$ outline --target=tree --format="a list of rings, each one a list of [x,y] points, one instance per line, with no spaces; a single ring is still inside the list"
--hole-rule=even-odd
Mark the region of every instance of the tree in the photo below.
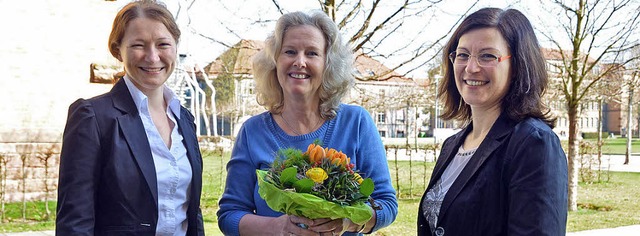
[[[604,110],[605,105],[611,109],[611,105],[618,107],[623,103],[622,98],[625,93],[623,92],[625,87],[633,87],[626,83],[620,83],[621,78],[626,78],[621,74],[619,69],[614,69],[598,81],[591,90],[587,100],[589,102],[596,102],[598,110],[598,128],[597,152],[598,170],[601,170],[602,158],[602,147],[604,144],[602,131],[603,127]],[[615,66],[621,68],[617,65],[608,65],[611,66]]]
[[[351,0],[303,0],[294,2],[299,5],[305,4],[307,7],[315,5],[335,21],[344,37],[352,47],[353,53],[367,55],[390,66],[387,71],[375,74],[368,80],[391,75],[405,78],[410,73],[424,73],[427,64],[429,69],[436,66],[433,59],[439,57],[442,43],[460,20],[476,5],[477,1],[471,2],[466,10],[451,14],[442,9],[442,0],[421,1],[417,0],[388,1],[376,0],[371,1]],[[248,0],[228,1],[211,1],[179,0],[177,4],[176,18],[185,32],[195,35],[198,40],[208,40],[211,44],[224,47],[223,51],[233,50],[235,43],[245,39],[252,39],[250,35],[257,31],[267,31],[259,38],[264,39],[273,28],[273,23],[283,14],[290,11],[297,10],[292,1],[285,4],[279,4],[284,0],[272,0],[270,4],[253,5],[251,11],[247,11]],[[225,106],[219,102],[225,99],[226,93],[233,93],[229,86],[215,84],[217,108]],[[203,13],[202,9],[215,7],[218,14]],[[449,25],[440,31],[444,16]],[[217,83],[229,83],[221,81]]]
[[[634,0],[613,1],[561,0],[550,0],[556,8],[547,10],[550,14],[561,17],[546,18],[558,22],[564,34],[556,32],[542,32],[559,51],[562,57],[562,75],[559,79],[563,82],[561,90],[565,100],[569,123],[568,143],[569,189],[569,209],[573,211],[577,210],[577,202],[578,166],[577,159],[579,144],[577,139],[579,132],[578,122],[581,104],[591,88],[606,75],[610,73],[615,67],[600,67],[603,62],[616,63],[623,66],[637,59],[637,57],[625,57],[625,52],[637,44],[638,28],[638,23],[640,11],[639,3]],[[547,26],[554,22],[546,22]],[[567,41],[569,46],[565,46]]]
[[[220,134],[225,135],[224,129],[225,115],[226,114],[233,119],[233,114],[237,114],[234,111],[236,104],[234,104],[235,98],[236,84],[238,79],[234,73],[235,64],[237,60],[237,50],[232,49],[221,56],[221,73],[211,80],[216,93],[214,97],[216,110],[218,114],[212,114],[214,117],[219,115],[223,117],[221,120],[223,123],[221,127],[222,131]],[[210,71],[206,67],[205,70]]]
[[[623,77],[630,88],[636,88],[640,87],[640,60],[636,60],[629,64],[626,70],[623,70]],[[631,111],[633,106],[640,103],[636,97],[635,104],[633,98],[629,94],[630,98],[628,100],[628,127],[631,122],[632,117],[632,113]],[[629,164],[631,152],[631,135],[628,135],[627,145],[624,164]],[[630,52],[630,55],[637,57],[640,57],[640,45],[636,45]],[[640,138],[640,109],[636,109],[638,110],[639,128],[638,126],[638,135]],[[629,76],[624,76],[626,74]],[[630,130],[630,127],[627,128]]]
[[[402,71],[399,76],[405,76],[417,70],[422,70],[426,67],[433,67],[432,62],[440,56],[441,45],[457,24],[478,2],[473,2],[466,10],[457,16],[457,21],[449,23],[448,30],[434,34],[435,24],[442,24],[440,16],[447,13],[438,7],[444,1],[440,0],[419,1],[415,0],[396,1],[392,3],[380,0],[366,1],[355,1],[317,0],[320,8],[332,18],[352,47],[353,52],[360,51],[364,54],[378,60],[396,62],[390,68],[389,73]],[[430,39],[425,35],[438,35]],[[384,76],[387,74],[379,74],[376,76]]]
[[[217,47],[223,47],[223,52],[242,39],[264,39],[273,29],[273,24],[281,15],[291,11],[300,10],[301,6],[310,7],[324,11],[336,22],[343,36],[350,44],[354,53],[359,51],[378,60],[382,61],[390,67],[390,71],[400,72],[401,77],[414,72],[424,74],[424,66],[429,64],[433,58],[439,57],[442,44],[449,34],[468,12],[476,6],[477,1],[459,4],[463,10],[450,13],[442,0],[412,0],[390,1],[374,0],[370,1],[354,0],[304,0],[294,1],[272,0],[270,4],[253,5],[249,11],[246,6],[253,3],[247,0],[227,1],[207,1],[183,0],[178,3],[178,12],[177,16],[189,32],[197,36],[193,41],[205,40]],[[216,8],[218,14],[212,14],[203,10]]]

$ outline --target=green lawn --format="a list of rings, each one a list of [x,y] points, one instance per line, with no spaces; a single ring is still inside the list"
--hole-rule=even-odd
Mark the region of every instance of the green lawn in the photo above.
[[[640,201],[637,200],[640,195],[640,173],[623,173],[613,172],[609,183],[585,184],[579,184],[579,210],[575,212],[570,212],[567,229],[571,232],[590,229],[614,227],[635,224],[640,224]],[[398,189],[396,179],[399,179],[400,190],[399,213],[396,221],[389,227],[379,231],[374,235],[414,235],[416,217],[419,199],[425,188],[424,180],[428,181],[434,163],[398,161],[400,162],[389,161],[389,166],[393,180],[393,185]],[[217,219],[216,214],[218,201],[223,189],[224,179],[226,175],[224,167],[229,158],[227,153],[222,158],[218,155],[206,154],[204,160],[202,207],[207,235],[222,235],[217,226]],[[43,220],[45,210],[43,202],[29,202],[27,206],[27,221],[22,221],[21,203],[15,203],[7,204],[5,208],[6,215],[0,226],[0,232],[15,232],[45,230],[50,230],[54,228],[54,220]],[[50,210],[55,211],[55,202],[50,202]],[[637,150],[640,152],[640,142]]]
[[[623,138],[618,138],[614,139],[604,139],[603,153],[608,154],[619,154],[624,155],[626,152],[626,144],[627,140]],[[632,139],[632,147],[631,152],[634,153],[640,153],[640,139]],[[586,141],[594,142],[595,144],[596,140],[587,139]]]

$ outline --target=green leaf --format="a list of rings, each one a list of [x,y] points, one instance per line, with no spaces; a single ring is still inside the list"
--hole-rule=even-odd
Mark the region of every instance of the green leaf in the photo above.
[[[373,193],[374,189],[374,183],[372,179],[370,178],[365,178],[361,184],[360,185],[360,193],[368,197]]]
[[[296,192],[303,193],[311,193],[313,187],[315,183],[310,179],[306,178],[304,179],[303,179],[296,181],[293,185],[296,190]]]
[[[344,218],[348,218],[353,222],[360,225],[364,224],[371,219],[373,212],[370,207],[361,200],[352,204],[345,202],[336,203],[312,194],[296,192],[282,189],[277,187],[265,180],[267,171],[263,170],[256,170],[257,178],[259,187],[258,192],[265,201],[269,207],[275,211],[301,216],[312,219],[327,218],[335,219]],[[332,197],[327,199],[334,199]]]
[[[288,186],[290,186],[294,184],[297,180],[297,168],[295,167],[290,167],[283,170],[280,176],[280,181],[283,185]]]
[[[314,144],[319,145],[317,146],[322,146],[322,141],[319,139],[315,139],[313,143]]]

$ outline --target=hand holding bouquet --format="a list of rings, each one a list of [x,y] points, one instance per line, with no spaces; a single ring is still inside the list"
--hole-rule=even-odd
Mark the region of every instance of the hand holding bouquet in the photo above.
[[[374,182],[369,178],[364,178],[354,169],[354,165],[350,163],[350,159],[343,153],[334,149],[324,148],[316,144],[310,144],[306,152],[291,148],[280,150],[269,171],[257,170],[259,190],[260,195],[273,210],[288,214],[306,217],[311,219],[328,218],[332,219],[349,218],[352,222],[361,225],[367,222],[372,216],[371,208],[365,204],[374,189]]]

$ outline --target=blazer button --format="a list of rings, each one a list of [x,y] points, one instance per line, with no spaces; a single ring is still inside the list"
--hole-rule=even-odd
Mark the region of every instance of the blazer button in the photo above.
[[[446,233],[445,232],[444,228],[440,227],[437,227],[435,231],[435,235],[438,236],[442,236]]]

